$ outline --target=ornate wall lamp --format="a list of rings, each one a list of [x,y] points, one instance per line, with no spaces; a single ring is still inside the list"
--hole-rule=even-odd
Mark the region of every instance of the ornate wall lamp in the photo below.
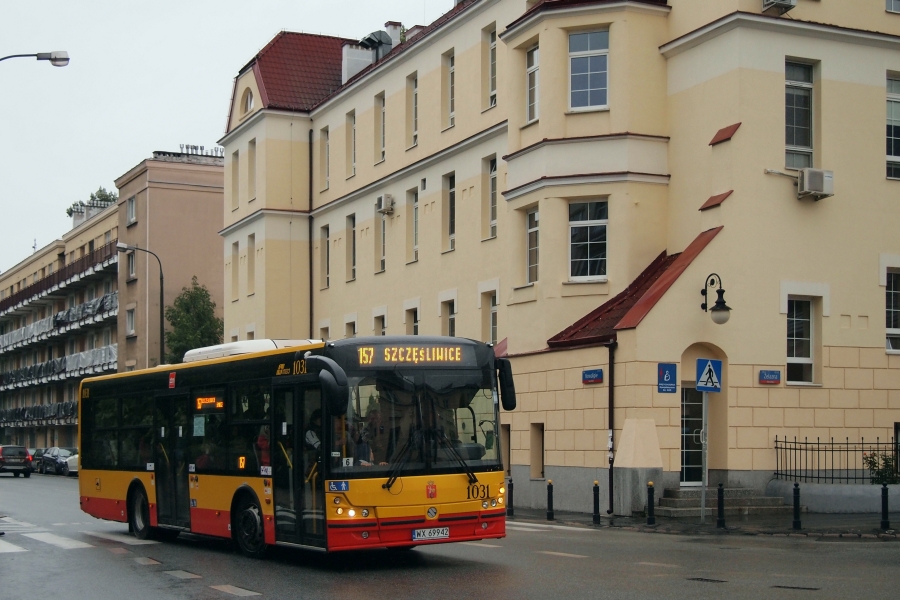
[[[723,287],[721,277],[717,274],[713,273],[706,278],[704,288],[700,291],[705,300],[701,305],[702,310],[710,313],[713,322],[720,325],[725,323],[729,320],[731,308],[725,303],[724,296],[725,291]],[[710,308],[708,308],[707,300],[708,292],[711,288],[716,290],[717,298],[714,305]]]

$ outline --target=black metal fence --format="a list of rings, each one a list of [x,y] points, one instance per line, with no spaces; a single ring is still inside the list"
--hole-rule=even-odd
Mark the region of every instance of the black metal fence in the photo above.
[[[775,444],[776,458],[776,469],[774,474],[776,478],[791,481],[818,483],[851,484],[864,484],[877,483],[874,475],[867,466],[867,460],[883,466],[885,456],[892,462],[893,476],[897,475],[898,458],[900,458],[900,446],[893,437],[888,441],[881,441],[879,437],[873,442],[862,439],[858,442],[850,442],[848,437],[843,441],[836,441],[832,437],[828,442],[818,438],[814,441],[809,441],[807,437],[800,441],[795,437],[792,441],[786,438],[780,439],[776,436]]]

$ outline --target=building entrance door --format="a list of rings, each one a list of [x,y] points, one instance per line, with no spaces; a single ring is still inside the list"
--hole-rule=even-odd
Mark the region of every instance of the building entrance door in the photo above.
[[[682,486],[700,486],[702,482],[702,445],[701,441],[702,419],[702,405],[703,393],[693,388],[682,386],[681,411],[681,473],[680,480]]]

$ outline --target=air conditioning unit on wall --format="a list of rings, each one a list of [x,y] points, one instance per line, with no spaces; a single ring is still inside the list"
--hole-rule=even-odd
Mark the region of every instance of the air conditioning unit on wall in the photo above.
[[[798,198],[812,197],[817,201],[823,198],[834,196],[834,191],[833,172],[819,169],[806,168],[800,170],[800,174],[798,180]]]
[[[392,214],[393,212],[394,204],[392,195],[388,194],[385,194],[380,196],[376,197],[376,211],[383,214]]]
[[[797,0],[763,0],[762,13],[781,15],[797,6]]]

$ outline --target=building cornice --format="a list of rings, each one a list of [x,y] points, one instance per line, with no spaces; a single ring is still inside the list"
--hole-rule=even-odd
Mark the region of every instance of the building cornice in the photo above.
[[[502,157],[503,161],[509,161],[545,146],[561,144],[590,142],[595,141],[608,141],[626,139],[630,139],[667,142],[671,139],[667,136],[661,136],[645,134],[640,134],[628,132],[608,134],[590,136],[584,136],[561,138],[545,138],[537,142]]]
[[[788,34],[896,50],[900,48],[900,36],[865,30],[856,29],[826,24],[737,11],[721,18],[660,46],[659,50],[666,58],[670,58],[735,29],[741,27]]]
[[[502,121],[455,144],[391,173],[352,192],[329,202],[312,210],[314,216],[373,192],[379,187],[389,185],[411,173],[452,157],[473,147],[506,132],[508,127],[508,121]]]
[[[641,0],[622,0],[601,4],[597,2],[585,2],[585,4],[573,6],[554,7],[546,4],[540,4],[531,11],[510,24],[505,31],[497,36],[503,41],[516,36],[549,17],[556,18],[561,16],[568,17],[576,17],[584,15],[593,15],[624,10],[651,14],[666,15],[672,10],[670,6],[645,2]]]
[[[288,217],[293,216],[307,218],[309,217],[309,211],[303,210],[271,209],[260,209],[217,232],[222,237],[226,237],[235,231],[244,227],[267,216]]]
[[[303,118],[310,119],[310,113],[303,111],[292,111],[281,109],[274,109],[266,108],[258,111],[227,133],[221,138],[216,143],[223,147],[229,143],[237,136],[243,133],[243,130],[252,126],[264,119],[267,115],[278,116],[286,116],[292,118]]]
[[[538,190],[548,187],[554,187],[570,185],[579,185],[605,183],[618,183],[622,182],[645,183],[663,185],[668,185],[671,175],[666,175],[624,171],[618,172],[569,175],[563,176],[546,176],[502,192],[506,200],[510,201]]]

